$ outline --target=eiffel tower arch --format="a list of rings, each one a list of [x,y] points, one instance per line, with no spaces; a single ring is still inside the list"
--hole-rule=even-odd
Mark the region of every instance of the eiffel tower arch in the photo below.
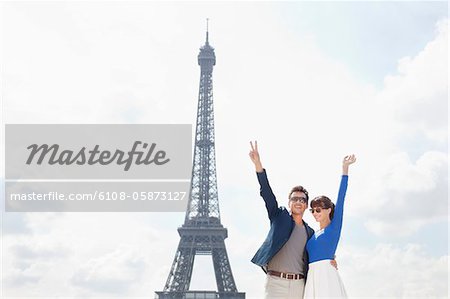
[[[161,299],[241,299],[245,298],[245,293],[238,291],[232,273],[231,268],[224,240],[228,237],[227,229],[221,225],[217,184],[215,149],[212,73],[216,60],[214,49],[209,43],[208,28],[205,43],[200,49],[198,60],[201,70],[197,114],[193,164],[189,200],[184,223],[178,230],[180,241],[163,291],[156,292],[156,298]],[[217,291],[189,290],[194,262],[196,255],[211,255],[214,269]]]

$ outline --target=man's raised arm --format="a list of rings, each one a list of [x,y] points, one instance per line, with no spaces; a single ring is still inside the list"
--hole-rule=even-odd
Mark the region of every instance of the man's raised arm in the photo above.
[[[250,140],[251,150],[249,154],[250,158],[252,161],[254,163],[256,172],[259,173],[263,172],[264,169],[263,169],[258,150],[257,140],[253,146],[253,144]]]
[[[250,141],[251,149],[249,154],[250,158],[254,164],[257,175],[258,181],[260,185],[260,194],[264,199],[269,219],[272,219],[278,212],[278,204],[271,188],[268,181],[266,173],[263,167],[261,162],[260,157],[258,150],[257,141],[255,141],[255,145]]]

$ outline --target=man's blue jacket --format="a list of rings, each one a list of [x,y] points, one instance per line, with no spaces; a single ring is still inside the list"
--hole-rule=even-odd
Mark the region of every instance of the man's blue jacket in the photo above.
[[[262,267],[262,269],[267,273],[267,266],[269,262],[288,240],[295,226],[295,221],[285,207],[279,207],[275,196],[269,184],[265,169],[262,173],[257,172],[257,176],[260,186],[260,194],[264,200],[270,222],[270,229],[266,239],[254,256],[251,261],[255,264]],[[308,268],[308,254],[305,247],[303,256],[304,268],[303,273],[306,279]],[[314,234],[314,230],[309,227],[307,223],[304,220],[303,223],[307,233],[308,239]]]

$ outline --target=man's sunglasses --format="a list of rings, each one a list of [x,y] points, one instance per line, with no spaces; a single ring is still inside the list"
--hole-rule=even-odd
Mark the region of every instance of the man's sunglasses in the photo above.
[[[292,197],[291,196],[290,201],[296,202],[305,203],[307,202],[307,198],[305,197]]]

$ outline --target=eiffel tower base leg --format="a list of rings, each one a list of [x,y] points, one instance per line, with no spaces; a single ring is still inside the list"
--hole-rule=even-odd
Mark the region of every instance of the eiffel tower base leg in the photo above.
[[[226,292],[204,291],[188,291],[183,293],[171,292],[156,292],[155,299],[245,299],[245,292]]]

